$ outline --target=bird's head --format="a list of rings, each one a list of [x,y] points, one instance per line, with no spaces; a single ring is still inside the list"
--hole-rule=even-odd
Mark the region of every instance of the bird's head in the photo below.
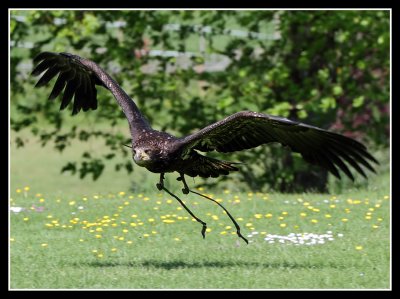
[[[157,156],[157,152],[150,148],[134,148],[133,151],[133,159],[137,165],[142,166],[146,166],[150,164],[155,160]]]

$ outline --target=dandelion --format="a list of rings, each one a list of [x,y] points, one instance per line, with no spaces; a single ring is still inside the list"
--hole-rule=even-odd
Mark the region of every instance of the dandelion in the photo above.
[[[325,214],[326,219],[327,218],[331,218],[332,216],[329,214]]]
[[[227,230],[229,230],[233,227],[229,226],[226,226],[225,229]]]
[[[40,198],[39,201],[41,203],[45,202],[45,199],[44,198]]]
[[[111,252],[116,252],[117,250],[117,248],[113,248],[112,247]]]
[[[206,231],[207,232],[211,232],[213,230],[211,228],[207,228]]]
[[[341,221],[344,222],[348,222],[348,219],[346,218],[342,218]]]
[[[250,227],[254,225],[251,223],[246,223],[245,227],[246,225],[246,227]]]
[[[282,223],[281,222],[280,227],[284,228],[288,225],[286,223]]]
[[[300,214],[301,217],[306,217],[307,215],[307,214],[303,212],[301,213]]]
[[[104,255],[100,253],[100,254],[97,255],[98,258],[103,258]]]
[[[337,207],[335,206],[337,205],[332,204],[328,207],[333,208]]]
[[[124,239],[124,237],[118,237],[118,240],[123,241]]]
[[[174,221],[176,220],[169,219],[164,219],[163,222],[168,224],[176,222]],[[195,218],[194,220],[196,221]]]
[[[357,245],[356,247],[355,245],[355,249],[359,251],[363,250],[363,247],[361,245]]]
[[[227,234],[227,232],[225,231],[221,231],[220,234],[223,235]]]
[[[16,193],[21,193],[23,191],[20,189],[16,189]]]
[[[80,242],[84,242],[84,239],[79,239]]]
[[[100,239],[98,238],[102,238],[102,235],[97,234],[96,236],[95,234],[95,238]]]
[[[14,242],[16,240],[14,238],[10,238],[10,242]]]
[[[126,193],[123,191],[121,191],[117,194],[119,194],[119,196],[124,196]]]
[[[153,231],[150,233],[154,234],[157,234],[157,231]]]
[[[318,220],[316,219],[312,219],[311,222],[312,223],[316,224],[317,222],[318,224]]]
[[[131,241],[127,241],[126,243],[130,245],[130,244],[134,243]]]
[[[214,220],[218,220],[220,218],[216,215],[212,215],[212,219]]]
[[[122,232],[124,233],[128,233],[128,229],[123,229]]]
[[[270,213],[266,214],[265,213],[265,217],[267,218],[271,218],[274,216]]]
[[[380,227],[377,225],[372,225],[372,228],[376,229]]]
[[[144,236],[142,237],[149,237],[150,235],[146,233],[142,235]]]
[[[41,246],[45,248],[46,247],[49,245],[46,243],[42,243]]]
[[[30,188],[31,187],[28,186],[24,187],[24,191],[26,191],[26,192],[30,190]]]
[[[180,241],[180,239],[176,237],[176,238],[173,239],[176,241]]]
[[[30,218],[26,217],[22,219],[25,221],[29,221],[29,219]]]
[[[70,201],[69,204],[71,206],[75,205],[77,203],[74,201]]]
[[[154,218],[150,218],[149,217],[148,222],[154,222],[156,220]]]

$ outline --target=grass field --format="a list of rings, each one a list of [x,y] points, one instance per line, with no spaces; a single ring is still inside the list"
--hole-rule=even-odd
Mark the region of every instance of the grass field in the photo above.
[[[230,220],[217,205],[194,195],[184,196],[174,184],[170,186],[187,204],[197,216],[207,222],[209,230],[204,241],[200,235],[201,225],[193,220],[169,194],[153,191],[129,192],[130,178],[122,173],[107,172],[96,182],[59,174],[60,166],[77,153],[71,148],[61,155],[50,150],[42,150],[34,143],[21,150],[11,149],[10,224],[10,289],[93,289],[176,289],[327,289],[390,289],[390,198],[388,174],[382,175],[386,179],[366,190],[353,189],[341,194],[292,194],[237,192],[230,190],[215,190],[212,196],[223,204],[239,222],[243,233],[250,241],[248,246],[238,237]],[[141,176],[147,190],[153,190],[158,176],[135,170],[133,176]],[[199,190],[210,195],[212,190]]]

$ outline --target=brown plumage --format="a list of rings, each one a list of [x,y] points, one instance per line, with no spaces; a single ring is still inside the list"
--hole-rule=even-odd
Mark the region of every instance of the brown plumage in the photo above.
[[[179,138],[173,136],[165,132],[153,130],[134,102],[110,76],[94,62],[72,54],[43,52],[34,59],[35,67],[32,74],[37,76],[44,72],[35,87],[43,86],[58,75],[49,99],[53,100],[62,93],[60,110],[64,109],[72,102],[72,114],[76,114],[81,110],[85,111],[97,109],[97,93],[96,86],[103,86],[112,93],[123,111],[128,121],[132,140],[132,152],[135,163],[146,168],[151,172],[160,173],[160,181],[156,186],[171,194],[163,185],[164,173],[171,172],[178,172],[184,185],[184,194],[190,191],[184,179],[184,175],[207,177],[217,177],[238,170],[237,163],[219,160],[203,156],[199,152],[215,151],[224,153],[245,150],[269,143],[276,142],[288,147],[294,152],[299,152],[306,161],[323,167],[340,179],[339,169],[354,181],[354,177],[349,169],[349,165],[353,167],[357,172],[366,177],[362,166],[374,172],[371,162],[378,163],[376,159],[369,153],[364,145],[350,138],[317,127],[294,121],[281,117],[247,111],[238,112],[206,127],[193,134]],[[203,238],[205,224],[191,213],[181,201],[180,202],[197,220],[203,224]],[[239,236],[246,240],[241,234],[237,225]]]

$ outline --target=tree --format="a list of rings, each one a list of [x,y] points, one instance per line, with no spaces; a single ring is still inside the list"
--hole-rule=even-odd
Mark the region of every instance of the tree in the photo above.
[[[388,116],[389,90],[389,11],[11,11],[11,70],[12,104],[11,127],[15,132],[27,127],[45,144],[51,141],[60,152],[74,139],[104,138],[109,152],[101,156],[91,153],[83,153],[81,163],[69,162],[62,170],[80,173],[81,178],[90,173],[96,180],[104,168],[103,160],[123,156],[125,161],[115,163],[116,170],[124,169],[129,172],[133,170],[129,151],[121,145],[128,142],[126,134],[105,128],[117,128],[124,119],[123,114],[113,99],[107,93],[99,93],[101,108],[87,116],[104,126],[90,129],[69,119],[65,123],[66,113],[58,113],[58,106],[32,96],[33,79],[22,66],[43,50],[75,53],[91,59],[106,68],[135,100],[155,128],[171,131],[177,135],[183,135],[240,110],[252,110],[287,117],[334,130],[375,146],[388,146],[389,134]],[[273,189],[280,191],[326,190],[327,174],[322,170],[306,164],[301,158],[273,145],[235,154],[230,160],[247,161],[241,170],[242,181],[255,190]],[[23,141],[17,136],[14,141],[22,147]],[[45,99],[46,91],[34,91]],[[222,183],[216,180],[208,184]]]

